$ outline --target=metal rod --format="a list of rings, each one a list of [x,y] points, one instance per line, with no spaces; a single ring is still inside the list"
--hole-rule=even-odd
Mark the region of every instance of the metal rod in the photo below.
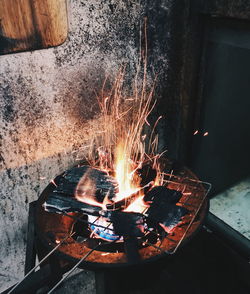
[[[26,274],[23,279],[14,286],[8,293],[9,294],[13,292],[29,275],[30,277],[30,274],[36,270],[40,264],[44,262],[49,256],[61,246],[63,242],[67,240],[67,239],[75,234],[74,231],[72,234],[72,232],[68,235],[49,252],[41,261]]]
[[[102,229],[107,229],[107,227],[97,224],[94,223],[98,220],[97,219],[93,222],[86,221],[76,216],[74,216],[70,215],[62,210],[61,210],[64,215],[68,217],[81,222],[85,224],[95,225],[97,227],[104,228]],[[113,229],[109,229],[109,230],[114,231]],[[100,217],[101,216],[97,217],[99,219]]]
[[[35,215],[36,201],[34,201],[29,204],[28,224],[27,233],[27,241],[25,257],[25,268],[24,275],[26,275],[36,264],[36,257],[35,238]]]
[[[147,241],[142,242],[145,243],[145,244],[153,247],[159,251],[165,254],[166,254],[165,250],[160,247],[153,244]]]
[[[23,279],[14,286],[8,293],[9,294],[13,292],[33,271],[35,271],[38,266],[42,263],[55,251],[70,237],[72,237],[75,233],[76,232],[72,232],[68,235],[55,246],[41,261],[25,275]],[[97,220],[99,217],[92,223],[94,224]],[[66,213],[64,213],[68,216],[71,216]],[[86,237],[84,241],[88,240],[87,239]],[[99,246],[98,244],[97,248]]]
[[[92,249],[78,261],[72,269],[60,280],[59,281],[47,294],[49,294],[53,292],[65,279],[67,279],[68,276],[83,262],[91,253],[97,249],[100,245],[98,244],[97,246]]]
[[[80,264],[85,260],[86,260],[87,257],[100,246],[100,243],[92,249],[78,261],[72,269],[57,283],[47,294],[51,294],[66,278],[67,280],[67,278]],[[109,243],[111,242],[106,242],[106,244],[111,244]],[[112,242],[111,243],[116,242],[114,241]]]

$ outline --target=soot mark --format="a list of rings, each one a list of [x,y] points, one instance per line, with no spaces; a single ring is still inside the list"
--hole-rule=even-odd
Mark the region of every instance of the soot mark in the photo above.
[[[10,86],[8,84],[7,86],[2,88],[4,100],[4,102],[3,117],[5,121],[9,122],[13,122],[15,117],[16,112],[14,108],[14,104],[15,98],[12,94],[12,91]]]
[[[137,5],[131,1],[117,1],[116,5],[112,1],[108,1],[100,1],[96,4],[78,3],[77,12],[74,17],[78,19],[78,25],[76,29],[70,32],[67,44],[63,49],[55,48],[56,62],[58,66],[62,66],[66,64],[74,65],[77,64],[78,60],[87,55],[92,54],[100,59],[103,54],[106,55],[112,54],[112,56],[116,56],[118,54],[128,58],[129,52],[128,45],[133,47],[134,49],[137,47],[135,42],[138,40],[140,25],[141,11],[144,4]],[[114,58],[119,64],[119,58],[118,56]]]

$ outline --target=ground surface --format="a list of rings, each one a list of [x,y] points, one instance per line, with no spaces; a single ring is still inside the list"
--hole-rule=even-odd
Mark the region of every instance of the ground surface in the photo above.
[[[250,177],[244,180],[225,191],[221,193],[215,197],[210,201],[210,211],[229,225],[237,231],[244,235],[246,238],[250,239],[250,215],[249,211],[250,205]]]

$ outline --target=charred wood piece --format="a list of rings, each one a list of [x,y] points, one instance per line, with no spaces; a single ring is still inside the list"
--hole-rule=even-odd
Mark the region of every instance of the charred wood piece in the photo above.
[[[155,227],[158,223],[164,227],[165,231],[169,232],[176,226],[180,223],[183,216],[190,212],[186,208],[176,205],[176,204],[180,199],[182,197],[182,193],[178,191],[169,189],[161,186],[162,187],[156,187],[154,188],[146,194],[144,200],[152,202],[147,212],[148,218],[148,223],[147,221],[149,227]]]
[[[54,192],[65,195],[70,196],[78,195],[80,197],[84,198],[85,195],[91,196],[95,200],[98,202],[102,202],[107,194],[109,199],[113,199],[118,191],[118,185],[114,178],[110,176],[105,172],[88,166],[84,166],[80,167],[74,168],[65,172],[57,181],[57,186],[54,190]]]
[[[122,210],[129,206],[130,204],[140,196],[140,191],[137,192],[130,195],[130,196],[123,199],[119,201],[112,203],[108,203],[106,206],[107,209],[110,210]]]
[[[114,211],[102,211],[103,217],[108,218],[113,225],[113,228],[116,235],[126,237],[141,237],[144,235],[145,223],[145,216],[139,213],[128,212]]]
[[[170,233],[177,225],[181,223],[182,219],[182,217],[186,215],[189,211],[187,209],[183,207],[170,204],[167,208],[165,207],[160,207],[162,206],[157,207],[149,208],[148,212],[148,216],[147,223],[149,227],[156,227],[157,225],[161,225],[167,233]]]
[[[61,195],[54,193],[48,196],[48,198],[43,205],[45,211],[55,213],[63,213],[76,212],[80,212],[84,214],[94,215],[95,216],[99,216],[99,212],[101,211],[101,207],[95,206],[90,205],[76,200],[76,199],[68,197],[65,197]]]
[[[139,197],[140,197],[145,190],[146,189],[150,189],[152,186],[153,182],[149,182],[149,183],[136,192],[125,198],[119,201],[107,204],[106,207],[109,210],[122,210],[126,208],[134,201]]]
[[[97,216],[101,216],[107,218],[113,225],[114,231],[116,235],[123,236],[133,236],[138,237],[143,236],[144,227],[145,221],[145,216],[141,214],[137,213],[128,212],[112,211],[105,211],[100,207],[94,206],[84,203],[72,198],[66,197],[54,194],[50,195],[43,205],[45,211],[53,213],[61,213],[78,212],[89,215]]]
[[[68,181],[72,183],[73,183],[77,184],[82,177],[87,171],[90,167],[88,166],[83,166],[79,167],[75,167],[71,169],[64,172],[63,177],[64,178]],[[104,174],[105,174],[105,172],[101,172]]]
[[[159,223],[163,225],[165,229],[168,233],[172,231],[171,230],[179,224],[181,223],[181,221],[182,217],[186,215],[189,211],[186,208],[179,206],[170,205],[168,209],[164,212],[159,210],[157,219],[159,222]]]
[[[145,202],[153,201],[153,202],[157,203],[161,202],[161,204],[176,204],[180,200],[182,196],[182,192],[174,190],[169,189],[163,186],[157,186],[155,187],[147,193],[145,194],[144,199]]]
[[[56,188],[53,191],[53,192],[66,195],[67,196],[74,197],[74,195],[76,188],[76,184],[68,181],[65,178],[61,177],[60,177],[57,182],[58,183]]]

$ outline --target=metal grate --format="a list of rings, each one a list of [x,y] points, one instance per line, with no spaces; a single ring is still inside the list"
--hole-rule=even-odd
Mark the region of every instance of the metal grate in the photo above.
[[[182,223],[179,227],[183,232],[181,237],[178,241],[173,237],[168,239],[172,245],[170,250],[164,250],[168,254],[174,254],[188,234],[193,224],[196,220],[209,192],[211,188],[211,184],[209,183],[185,177],[176,176],[172,174],[164,174],[164,184],[168,186],[168,188],[176,190],[181,191],[183,195],[179,202],[181,206],[182,206],[188,209],[190,213],[188,216],[184,216],[184,219]],[[158,247],[161,248],[161,245]]]
[[[174,254],[187,237],[192,235],[193,224],[194,225],[199,222],[199,214],[202,213],[206,198],[211,187],[211,184],[186,177],[176,176],[174,174],[164,174],[163,185],[169,187],[167,188],[183,192],[179,204],[189,210],[189,214],[183,217],[183,222],[175,227],[172,234],[168,234],[164,231],[160,236],[158,232],[147,231],[141,239],[144,245],[151,248],[157,252],[159,256],[163,254]],[[32,268],[29,271],[22,280],[13,287],[12,287],[8,293],[14,293],[23,287],[27,278],[37,273],[36,269],[53,254],[59,250],[60,248],[72,243],[77,244],[77,242],[71,237],[75,234],[71,231],[67,233],[57,232],[58,239],[52,244],[52,248],[42,260]],[[105,242],[98,241],[96,245],[92,248],[88,248],[82,255],[72,268],[54,285],[48,293],[52,293],[63,281],[69,277],[71,273],[85,261],[95,252],[99,250],[102,245],[113,245],[119,241]],[[128,243],[125,239],[124,243],[130,246],[129,252],[127,252],[128,262],[131,260],[139,261],[138,256],[143,254],[136,245],[134,238],[131,238]],[[99,225],[94,223],[98,220],[91,223],[76,216],[63,211],[62,213],[69,218],[83,222],[87,226],[94,224],[97,226]],[[157,240],[153,245],[147,238],[148,234],[152,234],[152,233],[156,234]],[[81,241],[84,245],[90,238],[86,238]],[[99,251],[102,256],[108,255],[109,253]],[[107,224],[106,229],[110,229]],[[179,234],[175,234],[177,230]],[[148,256],[144,256],[145,260]]]
[[[174,254],[180,246],[185,239],[187,237],[192,234],[191,229],[194,222],[199,222],[198,215],[211,188],[211,184],[209,183],[196,180],[187,177],[183,177],[165,173],[164,175],[163,186],[166,186],[170,189],[176,190],[182,192],[182,196],[178,204],[179,205],[189,210],[189,214],[183,217],[183,221],[178,225],[176,226],[171,234],[168,234],[164,232],[161,234],[155,232],[157,236],[158,241],[154,244],[150,243],[147,239],[147,233],[154,233],[152,230],[146,232],[145,236],[141,238],[144,244],[148,246],[151,246],[158,250],[162,253],[170,254]],[[115,231],[109,225],[105,226],[98,224],[98,217],[94,222],[90,222],[86,220],[83,220],[64,211],[61,212],[67,216],[83,223],[90,226],[95,225],[96,228],[106,229],[110,231]],[[146,217],[148,211],[144,211],[145,217]],[[114,240],[112,243],[120,242],[118,239],[118,241]],[[178,235],[175,234],[175,230],[178,230]],[[166,247],[166,242],[169,244]]]

